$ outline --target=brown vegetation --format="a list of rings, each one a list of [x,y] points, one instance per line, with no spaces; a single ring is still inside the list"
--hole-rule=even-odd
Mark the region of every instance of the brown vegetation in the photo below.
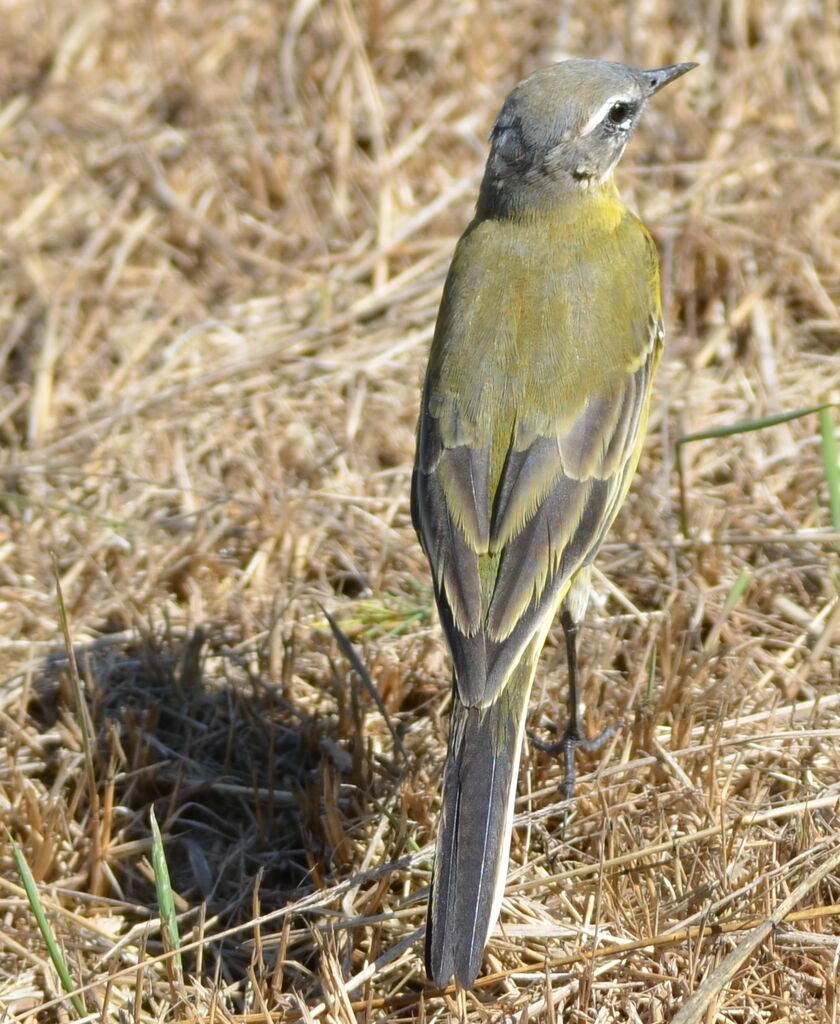
[[[106,1018],[321,1019],[469,1019],[669,1021],[705,981],[704,1021],[836,1021],[840,885],[836,864],[840,781],[840,569],[817,415],[683,446],[685,496],[680,499],[676,437],[840,398],[840,27],[835,3],[799,0],[554,4],[539,0],[319,0],[94,0],[86,4],[5,3],[0,51],[0,321],[0,652],[0,800],[88,1006]],[[628,722],[605,751],[581,759],[580,795],[563,841],[559,765],[534,749],[525,751],[507,901],[475,995],[438,994],[424,981],[419,944],[446,731],[448,672],[423,560],[408,518],[408,488],[420,378],[448,257],[471,212],[492,118],[510,85],[533,67],[570,54],[615,58],[650,67],[687,59],[703,64],[652,107],[619,172],[620,183],[656,236],[663,256],[669,336],[638,480],[599,560],[598,595],[582,639],[589,728]],[[60,990],[9,852],[3,853],[0,1006],[9,1019],[58,1019]],[[164,954],[150,863],[152,807],[163,830],[185,952],[183,977]],[[563,643],[550,637],[530,723],[542,731],[564,717]],[[96,740],[86,746],[59,630],[54,557]],[[371,673],[400,743],[332,636],[323,608],[333,615]],[[762,922],[792,910],[771,932]]]

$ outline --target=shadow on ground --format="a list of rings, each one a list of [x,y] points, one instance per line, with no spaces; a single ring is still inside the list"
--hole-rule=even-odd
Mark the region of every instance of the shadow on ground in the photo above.
[[[244,651],[220,629],[196,630],[189,634],[128,634],[109,629],[98,640],[75,651],[93,727],[93,767],[97,784],[102,854],[96,865],[95,842],[88,843],[89,860],[74,880],[74,888],[114,902],[131,922],[140,923],[158,915],[151,859],[150,810],[154,812],[165,838],[166,857],[181,923],[182,942],[191,941],[203,906],[209,934],[251,921],[353,873],[357,865],[350,833],[366,809],[359,803],[370,790],[372,771],[393,791],[396,778],[367,755],[363,728],[359,728],[360,691],[347,692],[350,676],[326,657],[332,671],[321,707],[303,706],[282,682],[269,685],[262,674],[259,652]],[[84,784],[84,749],[68,659],[62,652],[47,659],[32,688],[27,711],[38,733],[56,737],[44,761],[40,779],[49,792],[63,794],[70,826],[89,830],[92,806]],[[200,974],[244,976],[253,957],[252,929],[204,947]],[[316,946],[302,942],[296,955],[302,968],[310,967]],[[157,928],[149,930],[148,953],[164,951]],[[59,873],[55,865],[40,875],[51,883]],[[198,964],[188,955],[184,966],[191,975]],[[266,926],[267,933],[281,931],[282,919]],[[15,823],[26,846],[26,821]]]

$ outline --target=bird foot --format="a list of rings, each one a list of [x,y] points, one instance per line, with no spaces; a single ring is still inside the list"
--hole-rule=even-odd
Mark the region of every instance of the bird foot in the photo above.
[[[573,800],[576,780],[575,753],[578,748],[591,752],[596,751],[612,738],[623,725],[621,722],[608,727],[591,740],[581,735],[577,723],[570,722],[560,740],[548,743],[529,730],[529,737],[532,743],[537,749],[554,756],[563,753],[565,771],[564,780],[564,797],[568,804]],[[564,815],[564,831],[568,809],[568,805]]]

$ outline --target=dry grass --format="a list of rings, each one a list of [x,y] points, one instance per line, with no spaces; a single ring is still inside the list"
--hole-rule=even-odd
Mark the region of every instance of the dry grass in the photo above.
[[[682,537],[674,439],[680,434],[840,398],[840,27],[835,3],[799,0],[554,4],[543,1],[187,0],[174,4],[121,0],[44,4],[10,0],[0,43],[0,204],[4,238],[0,284],[0,648],[2,655],[0,794],[4,821],[21,846],[88,1009],[105,1019],[332,1020],[493,1019],[648,1022],[685,1020],[830,1022],[840,1018],[837,839],[840,792],[840,572],[815,415],[762,431],[685,446],[688,538]],[[420,377],[446,264],[473,202],[490,122],[507,88],[530,68],[572,52],[653,65],[696,58],[703,65],[655,104],[620,171],[621,184],[655,232],[664,258],[669,337],[639,479],[598,563],[603,573],[583,641],[590,728],[622,717],[629,726],[586,763],[566,841],[561,841],[560,767],[535,750],[526,752],[507,899],[476,995],[436,994],[423,979],[419,943],[445,738],[448,671],[430,601],[428,574],[408,520],[408,484]],[[0,1003],[5,1019],[61,1019],[58,984],[8,850],[1,859]],[[163,829],[184,947],[182,976],[164,955],[151,864],[151,809]],[[552,635],[530,723],[538,729],[562,716],[563,648]],[[86,745],[60,628],[51,557],[55,556],[94,739]],[[322,605],[355,643],[399,736],[403,751],[331,635]]]

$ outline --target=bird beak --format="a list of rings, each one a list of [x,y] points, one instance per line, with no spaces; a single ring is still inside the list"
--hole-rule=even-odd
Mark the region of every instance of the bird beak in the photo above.
[[[668,84],[692,69],[698,66],[696,62],[688,62],[671,65],[657,69],[642,71],[641,75],[648,85],[648,96],[651,96]]]

